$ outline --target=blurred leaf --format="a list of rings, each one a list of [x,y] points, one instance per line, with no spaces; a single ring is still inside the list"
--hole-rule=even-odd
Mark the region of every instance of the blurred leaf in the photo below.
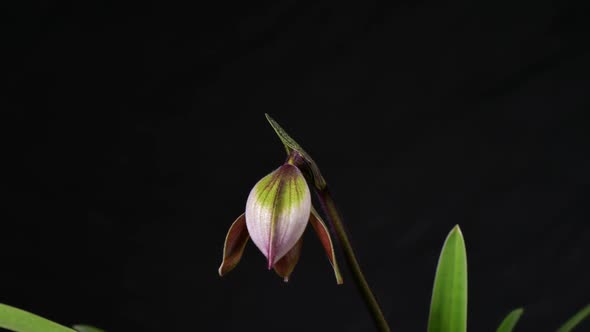
[[[567,332],[571,331],[581,322],[589,316],[590,316],[590,304],[589,304],[578,312],[572,317],[563,325],[556,331],[559,332]]]
[[[4,304],[0,304],[0,327],[13,331],[20,332],[76,332],[75,330],[61,325],[36,315],[20,309],[10,306]]]
[[[81,332],[105,332],[104,330],[88,325],[78,324],[80,325],[74,325],[73,327],[76,331]]]
[[[497,332],[512,332],[514,328],[518,322],[520,318],[523,313],[523,309],[522,308],[518,308],[509,313],[505,318],[500,325],[497,330]]]
[[[467,325],[467,262],[465,244],[462,234],[457,224],[452,230],[447,237],[443,246],[438,263],[432,296],[428,326],[428,332],[465,332]]]

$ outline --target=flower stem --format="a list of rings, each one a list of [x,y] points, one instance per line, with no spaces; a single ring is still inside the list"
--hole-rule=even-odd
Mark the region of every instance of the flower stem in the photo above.
[[[327,186],[317,191],[319,200],[328,220],[332,225],[338,239],[344,252],[347,264],[351,272],[355,283],[373,318],[379,332],[391,332],[390,328],[377,301],[366,280],[360,267],[349,239],[344,228],[342,220]]]

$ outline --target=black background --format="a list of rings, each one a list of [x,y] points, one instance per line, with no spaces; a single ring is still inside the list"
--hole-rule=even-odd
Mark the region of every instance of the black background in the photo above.
[[[394,331],[424,331],[436,261],[446,233],[459,223],[467,240],[469,266],[469,330],[492,331],[513,307],[526,307],[519,331],[551,331],[590,300],[589,154],[585,113],[589,110],[590,72],[587,8],[569,2],[345,2],[341,1],[189,4],[46,1],[4,9],[3,52],[5,59],[2,133],[3,189],[0,302],[19,306],[65,324],[87,322],[114,331],[371,331],[372,323],[347,273],[344,286],[336,286],[329,264],[312,232],[307,232],[302,258],[288,285],[266,269],[263,256],[250,244],[240,265],[224,279],[217,276],[224,236],[232,221],[243,211],[247,195],[255,182],[281,164],[285,151],[262,115],[268,111],[306,148],[320,165],[344,217],[361,262]],[[590,329],[588,322],[579,331]]]

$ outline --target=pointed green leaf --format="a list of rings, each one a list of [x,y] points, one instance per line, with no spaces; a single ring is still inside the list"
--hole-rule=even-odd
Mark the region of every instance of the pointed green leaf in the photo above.
[[[309,169],[310,174],[309,174],[312,178],[311,180],[314,184],[318,190],[322,190],[326,187],[326,183],[317,165],[313,160],[309,154],[289,135],[287,133],[275,120],[265,113],[266,118],[275,131],[278,136],[284,145],[287,153],[289,156],[294,150],[304,160],[305,164]],[[297,165],[298,167],[301,165]]]
[[[290,154],[292,150],[304,152],[300,145],[293,139],[288,134],[269,114],[265,113],[267,120],[273,128],[285,147],[287,154]]]
[[[74,325],[73,327],[76,331],[81,332],[105,332],[104,330],[88,325]]]
[[[443,246],[439,259],[434,284],[431,303],[428,327],[428,332],[465,332],[467,324],[467,262],[465,244],[462,234],[458,225],[452,229],[447,237]]]
[[[581,322],[589,316],[590,316],[590,303],[578,312],[572,317],[563,325],[556,331],[558,332],[567,332],[571,331]]]
[[[67,327],[58,324],[42,317],[14,307],[3,304],[0,304],[0,327],[13,331],[20,332],[76,332],[76,331]]]
[[[514,328],[518,322],[520,318],[523,313],[523,309],[522,308],[518,308],[509,313],[505,318],[500,325],[497,330],[497,332],[512,332]]]

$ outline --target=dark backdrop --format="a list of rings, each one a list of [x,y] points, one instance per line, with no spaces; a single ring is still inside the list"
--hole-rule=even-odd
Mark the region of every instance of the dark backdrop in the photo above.
[[[370,331],[372,323],[346,273],[344,286],[336,286],[329,264],[312,233],[307,233],[302,258],[288,285],[266,269],[263,256],[250,243],[238,268],[222,279],[217,276],[224,237],[232,221],[243,211],[247,194],[256,181],[282,163],[285,152],[262,114],[271,113],[316,159],[335,195],[361,261],[394,331],[423,331],[426,326],[431,287],[439,250],[449,229],[459,223],[467,240],[469,265],[469,330],[493,331],[506,313],[518,306],[526,307],[519,331],[551,331],[590,300],[590,259],[588,122],[582,116],[589,111],[590,67],[587,8],[567,2],[478,2],[397,1],[383,3],[334,1],[191,4],[44,1],[6,8],[2,41],[5,58],[2,134],[3,189],[0,300],[67,324],[85,321],[112,331]]]

